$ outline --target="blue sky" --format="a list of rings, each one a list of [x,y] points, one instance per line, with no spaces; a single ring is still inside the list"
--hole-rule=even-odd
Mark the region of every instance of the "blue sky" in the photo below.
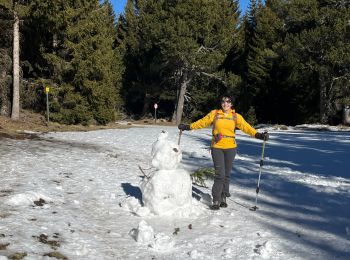
[[[124,11],[124,7],[127,1],[128,0],[111,0],[111,2],[114,8],[115,12],[117,16],[122,12]],[[248,6],[249,2],[249,0],[239,0],[239,2],[242,13],[244,13]]]

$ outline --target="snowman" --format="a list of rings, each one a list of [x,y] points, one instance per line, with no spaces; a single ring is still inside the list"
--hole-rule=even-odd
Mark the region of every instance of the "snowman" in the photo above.
[[[152,159],[152,165],[157,169],[149,175],[151,176],[146,177],[141,184],[142,198],[143,203],[153,214],[160,215],[183,215],[188,212],[192,205],[192,184],[190,174],[185,170],[179,167],[179,164],[182,158],[182,152],[177,144],[168,140],[168,134],[166,131],[162,131],[158,137],[157,141],[153,144],[151,153]]]

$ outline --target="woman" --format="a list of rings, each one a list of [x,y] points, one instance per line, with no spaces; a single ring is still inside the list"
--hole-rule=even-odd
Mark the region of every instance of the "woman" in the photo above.
[[[215,170],[215,174],[214,183],[212,189],[213,204],[212,204],[211,209],[215,210],[219,210],[220,207],[227,207],[226,197],[230,197],[229,190],[230,176],[234,157],[235,159],[237,145],[235,139],[235,129],[238,128],[245,133],[255,138],[267,141],[269,137],[268,132],[260,133],[246,122],[245,119],[232,108],[233,98],[228,92],[227,94],[222,95],[220,99],[221,109],[213,110],[201,119],[189,125],[181,124],[177,127],[181,130],[189,130],[200,129],[208,126],[211,124],[213,125],[212,134],[211,152]]]

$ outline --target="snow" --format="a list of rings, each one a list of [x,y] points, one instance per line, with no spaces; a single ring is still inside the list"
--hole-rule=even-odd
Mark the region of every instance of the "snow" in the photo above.
[[[208,148],[210,144],[210,128],[182,133],[179,149],[182,157],[180,165],[162,153],[158,154],[157,169],[152,163],[160,149],[176,146],[179,132],[176,127],[154,126],[84,132],[52,133],[42,134],[40,140],[22,140],[0,139],[0,259],[8,259],[16,253],[26,253],[25,259],[52,259],[46,254],[57,251],[69,259],[350,259],[350,179],[349,172],[350,132],[340,129],[305,125],[296,128],[288,127],[286,131],[265,126],[259,131],[270,130],[270,139],[266,145],[258,201],[258,211],[249,210],[255,203],[257,181],[262,142],[237,132],[238,154],[234,162],[230,188],[229,207],[218,211],[209,210],[212,180],[206,181],[208,188],[193,185],[190,210],[191,214],[175,214],[182,209],[175,207],[170,215],[163,207],[158,215],[143,203],[142,183],[146,179],[140,168],[150,177],[163,171],[170,176],[170,183],[176,183],[176,174],[187,174],[204,167],[213,167]],[[170,146],[154,144],[163,129],[167,132],[165,140]],[[165,162],[168,169],[159,166]],[[166,178],[160,180],[161,185],[165,183]],[[180,182],[186,179],[181,177]]]

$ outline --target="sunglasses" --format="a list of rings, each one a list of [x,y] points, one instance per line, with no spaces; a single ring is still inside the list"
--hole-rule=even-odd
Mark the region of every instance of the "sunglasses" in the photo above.
[[[221,102],[222,104],[227,103],[231,103],[231,100],[221,100]]]

